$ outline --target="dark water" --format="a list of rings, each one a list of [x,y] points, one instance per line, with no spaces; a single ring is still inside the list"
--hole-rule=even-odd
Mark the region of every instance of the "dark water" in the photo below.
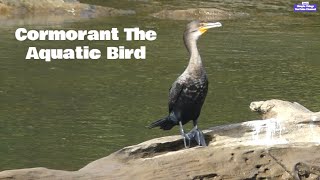
[[[49,168],[75,170],[94,160],[105,156],[125,146],[136,144],[149,139],[180,133],[176,127],[167,133],[156,129],[150,130],[144,127],[151,122],[166,115],[168,88],[187,65],[188,55],[183,45],[182,34],[187,21],[159,20],[145,15],[162,7],[210,7],[214,4],[240,12],[246,12],[250,14],[248,18],[221,21],[224,26],[207,32],[199,41],[200,52],[208,73],[210,82],[209,91],[199,122],[202,129],[217,125],[226,124],[260,118],[250,111],[248,107],[251,101],[264,100],[275,98],[298,102],[315,111],[319,111],[320,97],[319,93],[320,67],[320,19],[318,14],[296,14],[291,12],[294,2],[271,3],[267,1],[258,4],[241,1],[196,1],[181,1],[180,3],[168,1],[108,1],[88,0],[83,2],[105,5],[120,8],[137,10],[137,15],[130,16],[94,19],[78,22],[56,25],[27,25],[28,29],[109,29],[116,26],[119,30],[125,27],[137,27],[155,30],[158,34],[157,41],[126,42],[122,36],[120,41],[72,42],[18,42],[13,35],[18,26],[5,26],[0,29],[0,115],[0,170],[41,166]],[[106,59],[105,51],[100,60],[96,61],[73,60],[69,61],[64,60],[47,63],[43,61],[26,61],[25,57],[28,46],[36,46],[40,48],[71,48],[86,45],[104,51],[106,47],[124,45],[129,48],[137,48],[141,45],[147,45],[147,60],[112,61]]]

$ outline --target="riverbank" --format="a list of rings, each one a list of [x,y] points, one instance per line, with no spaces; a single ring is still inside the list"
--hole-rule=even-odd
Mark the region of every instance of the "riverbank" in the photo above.
[[[125,10],[108,7],[87,4],[78,2],[77,0],[44,0],[40,1],[34,0],[0,0],[0,19],[1,24],[41,24],[61,24],[66,22],[75,21],[92,18],[114,16],[118,16],[131,15],[136,13],[132,10]]]

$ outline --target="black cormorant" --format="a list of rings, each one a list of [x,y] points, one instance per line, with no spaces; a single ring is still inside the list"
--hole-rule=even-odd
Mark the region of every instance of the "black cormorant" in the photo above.
[[[187,25],[183,36],[185,45],[190,55],[189,64],[185,70],[177,79],[172,85],[169,91],[169,115],[162,119],[156,121],[149,125],[149,128],[159,127],[164,130],[169,130],[176,125],[180,125],[180,132],[184,139],[184,143],[185,147],[189,147],[191,139],[195,139],[200,146],[207,146],[202,132],[198,129],[197,125],[197,121],[200,114],[201,109],[206,97],[208,89],[208,81],[205,69],[204,69],[199,52],[197,48],[197,42],[198,38],[210,28],[218,27],[222,26],[220,22],[211,23],[207,23],[198,21],[192,21]],[[182,126],[191,120],[193,120],[194,127],[189,133],[185,133]]]

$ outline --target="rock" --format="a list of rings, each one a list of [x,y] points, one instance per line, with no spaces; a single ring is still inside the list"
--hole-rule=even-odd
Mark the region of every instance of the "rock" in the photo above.
[[[23,19],[35,21],[35,23],[42,22],[63,22],[71,20],[77,20],[85,18],[91,18],[107,16],[115,16],[124,15],[135,14],[135,12],[131,10],[123,10],[107,7],[86,4],[80,3],[75,0],[25,0],[0,0],[0,20],[11,20],[21,21],[21,17]]]
[[[196,19],[204,21],[213,21],[231,19],[248,16],[248,14],[244,13],[238,13],[228,12],[230,11],[214,8],[188,8],[190,9],[180,10],[163,10],[159,12],[155,13],[154,12],[151,16],[162,19],[184,20],[192,20]]]
[[[267,101],[262,101],[252,102],[250,106],[251,110],[259,112],[265,119],[214,127],[204,131],[208,147],[202,147],[194,146],[188,149],[184,148],[183,141],[180,136],[170,136],[150,140],[137,145],[126,147],[104,158],[97,160],[74,172],[51,170],[43,168],[39,168],[16,170],[11,170],[0,172],[0,180],[7,179],[128,179],[221,179],[320,179],[320,142],[319,138],[320,129],[318,122],[319,112],[312,112],[298,103],[294,103],[278,100],[271,100]]]

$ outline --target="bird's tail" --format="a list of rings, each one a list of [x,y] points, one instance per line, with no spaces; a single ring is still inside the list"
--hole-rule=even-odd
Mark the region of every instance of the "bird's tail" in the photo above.
[[[171,128],[177,124],[169,118],[171,117],[169,116],[164,118],[163,118],[152,123],[147,127],[149,128],[160,127],[160,129],[167,130],[173,129]]]

